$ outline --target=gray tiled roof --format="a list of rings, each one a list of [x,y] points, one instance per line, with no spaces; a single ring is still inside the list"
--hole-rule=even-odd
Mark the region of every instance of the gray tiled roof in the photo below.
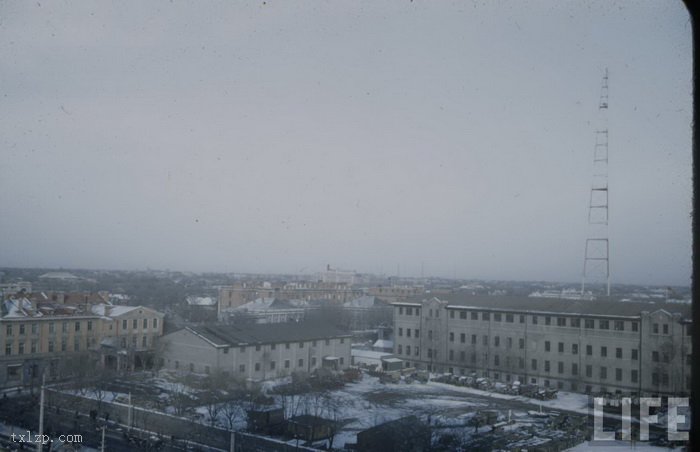
[[[287,322],[285,323],[263,324],[218,325],[190,327],[191,330],[202,336],[211,342],[219,345],[262,344],[306,341],[342,337],[350,337],[350,334],[327,323],[315,322]]]
[[[473,307],[514,312],[534,311],[539,312],[549,312],[557,314],[571,314],[623,316],[639,316],[642,311],[652,312],[661,309],[665,310],[671,313],[679,313],[685,318],[691,318],[691,304],[669,303],[662,301],[649,302],[605,300],[577,300],[546,298],[539,298],[519,296],[494,296],[484,295],[448,294],[436,296],[439,300],[448,301],[449,306]],[[408,299],[407,302],[418,303],[431,297],[422,296]]]

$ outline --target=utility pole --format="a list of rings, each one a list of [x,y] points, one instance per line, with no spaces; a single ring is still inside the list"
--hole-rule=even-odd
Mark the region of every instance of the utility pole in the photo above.
[[[588,215],[588,232],[585,244],[584,262],[582,275],[581,298],[585,296],[586,283],[595,282],[604,282],[606,287],[606,296],[610,297],[610,271],[608,225],[609,219],[608,152],[608,127],[607,123],[608,99],[608,72],[607,67],[602,82],[598,108],[600,123],[596,131],[596,138],[593,159],[593,180],[590,191]]]
[[[132,424],[132,409],[131,392],[129,392],[128,395],[128,420],[127,427],[128,425],[129,430],[131,430]]]
[[[105,433],[106,425],[103,425],[102,428],[101,447],[101,452],[105,452]]]
[[[44,428],[44,413],[45,391],[45,370],[42,370],[42,383],[40,395],[39,431],[39,438],[43,438]],[[42,441],[37,442],[37,448],[38,452],[42,452],[43,446]]]

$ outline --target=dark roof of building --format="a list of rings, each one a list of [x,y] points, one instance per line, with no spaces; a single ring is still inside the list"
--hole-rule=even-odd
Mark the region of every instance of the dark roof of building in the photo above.
[[[418,428],[425,428],[425,424],[420,421],[415,415],[410,415],[405,417],[383,423],[364,430],[358,433],[358,436],[378,435],[377,434],[383,435],[388,432],[397,431],[410,432]]]
[[[331,425],[335,423],[333,420],[311,415],[306,414],[292,417],[288,421],[301,425],[308,426],[318,426]]]
[[[449,307],[469,307],[499,311],[522,312],[543,312],[559,314],[575,314],[605,316],[639,316],[642,311],[653,312],[662,309],[672,313],[678,313],[689,319],[691,315],[691,304],[660,301],[649,302],[608,300],[579,300],[500,295],[502,296],[457,294],[444,294],[436,298],[448,302]],[[431,298],[425,296],[408,298],[408,303],[418,303]]]
[[[268,324],[246,324],[218,325],[189,327],[189,329],[213,343],[219,345],[259,344],[270,343],[296,342],[340,337],[350,337],[350,334],[328,323],[314,322],[292,322]]]

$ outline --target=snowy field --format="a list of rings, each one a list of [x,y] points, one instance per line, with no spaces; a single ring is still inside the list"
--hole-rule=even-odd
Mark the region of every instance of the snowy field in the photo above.
[[[439,383],[381,384],[378,378],[365,374],[359,382],[347,384],[344,388],[332,392],[332,397],[341,408],[336,415],[343,425],[333,442],[333,447],[341,447],[347,443],[354,443],[358,432],[385,422],[411,415],[417,416],[441,431],[451,431],[461,435],[474,432],[474,427],[469,425],[471,419],[479,410],[497,410],[499,414],[499,421],[508,419],[509,414],[513,422],[507,429],[513,429],[526,425],[531,425],[538,421],[527,411],[536,410],[535,406],[527,407],[520,403],[515,404],[510,401],[532,403],[537,401],[524,397],[490,393],[485,391]],[[564,393],[562,399],[542,402],[543,411],[568,410],[586,413],[586,395]],[[490,425],[479,430],[490,430]]]
[[[648,443],[639,443],[631,444],[628,442],[617,441],[611,442],[605,442],[604,445],[598,445],[594,442],[586,441],[573,448],[568,449],[564,452],[594,452],[598,451],[602,452],[607,451],[617,451],[622,452],[630,450],[638,450],[642,452],[656,452],[674,450],[664,447],[654,446]]]
[[[568,436],[566,427],[550,422],[560,413],[578,419],[588,414],[588,395],[560,391],[554,400],[541,401],[523,396],[504,394],[431,381],[424,383],[419,382],[388,384],[380,383],[379,378],[363,374],[358,382],[349,383],[338,389],[285,395],[276,392],[277,387],[292,383],[290,378],[264,382],[261,388],[263,393],[272,398],[274,406],[282,407],[287,418],[304,414],[311,414],[338,421],[341,426],[334,438],[333,448],[343,448],[344,444],[355,443],[359,432],[386,422],[413,415],[430,424],[434,435],[449,435],[460,438],[466,443],[477,438],[487,438],[491,435],[512,436],[514,442],[523,441],[525,446],[534,445],[533,441],[545,442],[554,437]],[[189,386],[174,375],[162,374],[148,379],[147,385],[158,389],[151,395],[160,401],[158,409],[175,415],[173,396],[187,395],[195,405],[183,416],[208,425],[215,425],[223,428],[246,429],[247,403],[240,399],[218,404],[204,404],[197,389]],[[128,395],[115,391],[69,391],[90,398],[125,403]],[[473,417],[481,412],[491,413],[502,426],[498,433],[492,433],[491,425],[483,424],[476,429]],[[587,450],[607,450],[611,444],[583,444],[568,450],[576,452]],[[658,450],[646,444],[637,444],[639,450]],[[615,450],[628,450],[629,446],[623,443],[615,446]],[[521,440],[516,438],[519,433]]]

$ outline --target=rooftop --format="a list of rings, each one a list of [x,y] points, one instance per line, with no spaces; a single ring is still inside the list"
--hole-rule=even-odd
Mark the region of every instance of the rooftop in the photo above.
[[[307,414],[295,416],[289,419],[289,421],[300,425],[309,426],[320,426],[331,425],[335,423],[333,420],[311,415]]]
[[[29,318],[46,318],[71,316],[94,317],[117,317],[137,309],[145,309],[140,306],[135,306],[113,305],[108,302],[101,302],[97,304],[72,302],[68,303],[47,298],[45,294],[41,293],[41,297],[34,297],[30,298],[26,297],[9,298],[0,303],[0,318],[5,320]]]
[[[662,309],[672,313],[678,313],[689,319],[691,315],[691,304],[669,303],[660,300],[644,302],[638,301],[602,300],[579,300],[500,295],[495,296],[489,295],[445,294],[435,298],[448,302],[448,308],[474,308],[498,311],[521,312],[538,312],[558,314],[567,314],[623,316],[639,316],[642,311],[652,312]],[[405,303],[414,304],[421,303],[427,297],[411,297]],[[393,304],[400,305],[404,303],[398,302]]]
[[[224,346],[273,343],[296,342],[339,337],[350,337],[350,334],[327,323],[308,322],[293,322],[269,324],[208,325],[187,328],[214,344]]]
[[[394,355],[391,353],[383,352],[370,350],[366,350],[353,348],[351,350],[351,356],[360,358],[381,359],[385,357],[391,357]]]
[[[388,304],[380,300],[374,296],[365,295],[346,302],[343,305],[344,307],[349,308],[356,308],[367,309],[380,306],[389,306]]]
[[[0,318],[4,319],[39,318],[49,316],[62,316],[93,315],[86,311],[84,308],[72,305],[67,305],[51,301],[35,302],[25,297],[21,298],[12,298],[4,300],[1,305]]]
[[[119,316],[139,308],[138,306],[128,306],[105,304],[99,304],[91,307],[92,313],[96,315],[103,316]]]
[[[394,343],[393,340],[382,339],[378,339],[373,345],[373,347],[378,348],[393,348]]]

